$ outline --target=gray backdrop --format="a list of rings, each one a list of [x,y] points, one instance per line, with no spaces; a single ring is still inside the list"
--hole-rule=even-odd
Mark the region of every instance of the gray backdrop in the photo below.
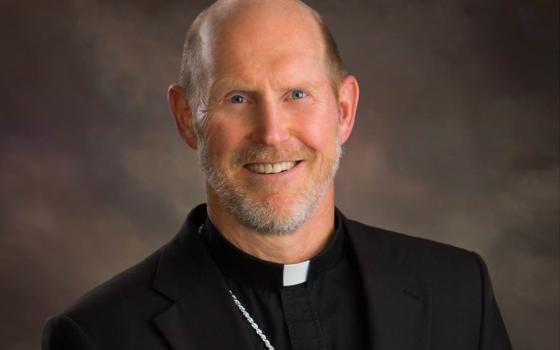
[[[359,78],[362,93],[354,133],[346,147],[337,182],[337,203],[346,215],[370,224],[477,250],[488,262],[497,298],[516,350],[559,349],[559,266],[558,31],[558,2],[542,0],[399,0],[357,1],[313,1],[331,26],[350,71]],[[184,31],[208,1],[10,1],[0,4],[1,89],[0,119],[0,308],[2,312],[0,349],[38,349],[42,322],[89,289],[149,254],[175,234],[189,209],[203,200],[202,179],[193,154],[179,139],[165,102],[166,87],[177,77]]]

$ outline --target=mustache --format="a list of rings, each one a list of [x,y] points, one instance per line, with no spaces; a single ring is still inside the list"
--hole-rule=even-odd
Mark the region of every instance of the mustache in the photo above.
[[[252,145],[235,152],[233,159],[234,164],[244,165],[250,163],[272,163],[286,161],[294,161],[312,158],[314,152],[308,147],[303,145],[295,149],[280,149],[272,146],[262,145]]]

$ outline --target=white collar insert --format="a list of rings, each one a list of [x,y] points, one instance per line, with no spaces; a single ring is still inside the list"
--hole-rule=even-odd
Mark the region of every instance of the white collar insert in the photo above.
[[[283,286],[291,286],[299,284],[306,282],[308,273],[310,260],[308,260],[303,262],[294,264],[285,264],[283,271]]]

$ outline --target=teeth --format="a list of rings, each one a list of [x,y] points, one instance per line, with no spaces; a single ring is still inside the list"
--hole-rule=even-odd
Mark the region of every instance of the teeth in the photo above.
[[[278,163],[260,163],[250,164],[246,167],[251,171],[256,173],[267,174],[273,174],[288,170],[295,166],[295,162],[282,162]]]

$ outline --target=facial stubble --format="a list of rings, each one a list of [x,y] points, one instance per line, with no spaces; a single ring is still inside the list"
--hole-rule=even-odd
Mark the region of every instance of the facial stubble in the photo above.
[[[282,213],[277,210],[274,196],[259,199],[253,196],[250,189],[233,183],[219,163],[210,153],[204,138],[199,135],[198,153],[199,161],[207,183],[216,194],[219,202],[227,210],[243,225],[263,235],[285,235],[296,231],[307,222],[314,213],[327,191],[337,172],[342,151],[337,136],[335,146],[336,150],[333,158],[326,158],[324,162],[316,172],[312,174],[308,184],[290,198],[286,210]],[[255,146],[252,148],[232,155],[232,163],[240,165],[254,159],[265,160],[268,155],[277,152],[260,146]],[[307,148],[301,152],[311,155],[316,153]]]

